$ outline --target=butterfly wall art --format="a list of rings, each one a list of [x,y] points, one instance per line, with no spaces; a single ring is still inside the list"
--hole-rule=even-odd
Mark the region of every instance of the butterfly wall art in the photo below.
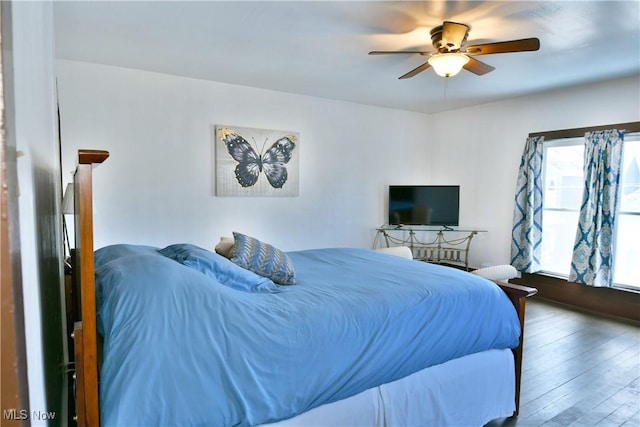
[[[260,129],[221,125],[216,125],[214,129],[214,138],[216,158],[216,196],[297,196],[299,184],[299,136],[296,132]]]

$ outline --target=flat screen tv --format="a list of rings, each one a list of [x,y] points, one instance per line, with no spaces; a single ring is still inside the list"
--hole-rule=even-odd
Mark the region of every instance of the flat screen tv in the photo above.
[[[389,190],[388,220],[389,225],[422,225],[459,226],[459,185],[390,185]]]

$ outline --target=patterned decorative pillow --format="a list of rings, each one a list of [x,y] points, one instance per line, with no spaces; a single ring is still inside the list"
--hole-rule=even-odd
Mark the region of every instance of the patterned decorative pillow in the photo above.
[[[276,283],[283,285],[293,285],[297,283],[294,270],[293,265],[289,257],[282,251],[266,243],[260,241],[254,238],[237,232],[233,232],[235,244],[231,260],[238,265],[264,277],[268,277]]]

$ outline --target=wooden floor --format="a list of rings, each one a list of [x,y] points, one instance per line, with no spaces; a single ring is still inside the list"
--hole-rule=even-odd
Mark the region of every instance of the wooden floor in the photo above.
[[[493,420],[487,427],[527,426],[613,426],[640,427],[640,327],[571,310],[561,306],[536,301],[535,297],[527,301],[520,414],[517,418]]]

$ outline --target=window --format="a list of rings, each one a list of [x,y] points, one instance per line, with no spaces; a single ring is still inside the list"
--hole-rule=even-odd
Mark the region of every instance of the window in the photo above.
[[[574,139],[552,140],[544,142],[542,246],[541,261],[542,272],[563,277],[568,277],[578,221],[583,188],[584,137]],[[640,262],[640,133],[625,135],[623,146],[623,162],[614,246],[614,286],[623,287],[640,290],[640,277],[637,273],[637,266]]]
[[[640,133],[626,136],[623,145],[623,169],[622,169],[618,211],[616,219],[616,224],[614,262],[614,275],[613,279],[615,284],[624,287],[628,287],[640,290],[640,275],[637,271],[637,267],[640,262]]]
[[[575,239],[584,184],[583,177],[584,139],[571,139],[544,142],[543,189],[542,242],[541,264],[543,272],[565,277],[569,276],[573,247]]]

